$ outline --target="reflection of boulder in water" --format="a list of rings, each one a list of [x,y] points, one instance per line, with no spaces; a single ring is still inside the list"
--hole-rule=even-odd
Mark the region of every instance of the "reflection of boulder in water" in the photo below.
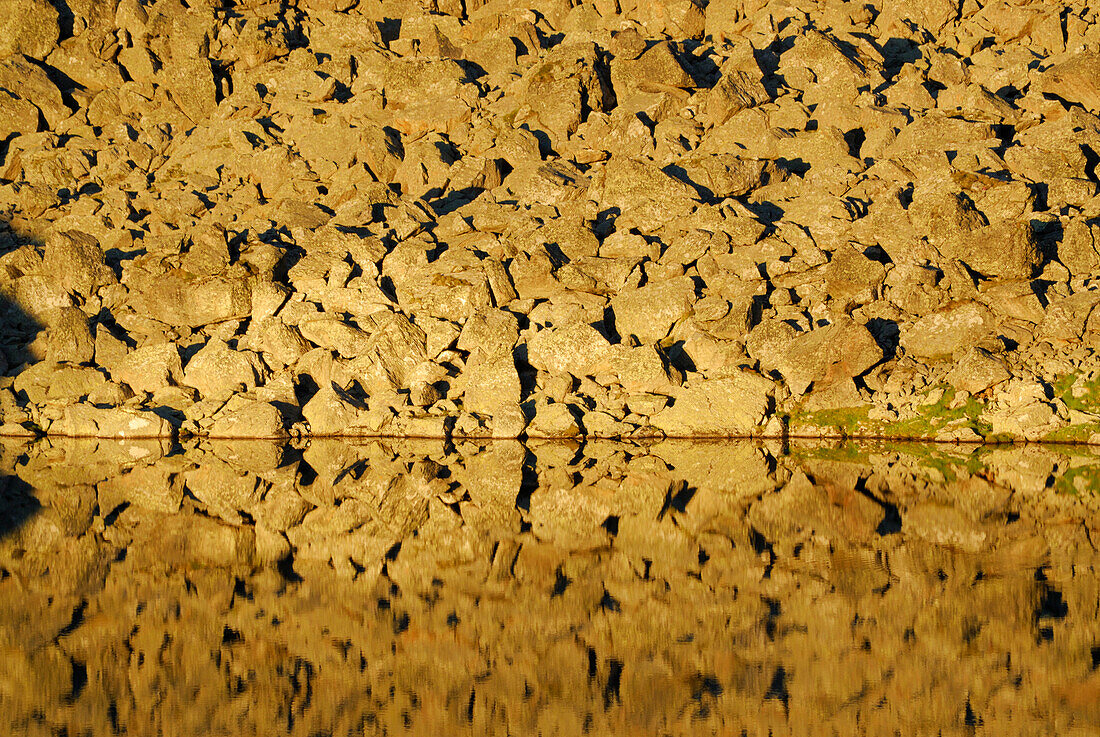
[[[40,504],[33,494],[33,490],[24,480],[11,476],[2,476],[0,480],[0,539],[18,530],[26,520],[35,514],[40,510]]]
[[[4,525],[0,533],[0,664],[9,675],[0,690],[10,730],[37,712],[55,729],[113,729],[100,704],[114,702],[116,728],[135,733],[155,729],[152,712],[179,725],[180,733],[231,730],[347,734],[366,731],[478,730],[483,733],[594,732],[720,731],[728,723],[785,731],[795,719],[824,733],[875,731],[904,719],[917,733],[980,720],[1015,730],[1091,719],[1091,706],[1071,694],[1091,688],[1099,598],[1091,571],[1100,477],[1100,455],[1087,448],[795,444],[665,441],[642,445],[616,442],[418,441],[350,443],[329,439],[299,447],[259,441],[39,441],[0,445]]]

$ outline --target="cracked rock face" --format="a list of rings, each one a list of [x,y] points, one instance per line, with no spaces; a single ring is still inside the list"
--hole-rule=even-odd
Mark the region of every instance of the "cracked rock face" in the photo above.
[[[52,439],[0,442],[0,722],[5,733],[247,733],[313,735],[459,733],[720,733],[749,726],[814,735],[877,733],[904,723],[913,734],[964,732],[976,722],[1008,734],[1043,733],[1051,723],[1086,733],[1097,721],[1095,532],[1100,510],[1100,454],[1082,446],[950,446],[945,444],[781,442],[363,441],[315,439],[310,442],[117,440]],[[535,421],[553,429],[563,423],[540,405]],[[101,422],[100,416],[70,414],[64,422]]]
[[[0,435],[117,434],[142,417],[142,432],[176,436],[402,436],[463,437],[862,436],[1100,442],[1100,177],[1100,16],[1084,0],[826,1],[304,0],[298,3],[0,0]]]

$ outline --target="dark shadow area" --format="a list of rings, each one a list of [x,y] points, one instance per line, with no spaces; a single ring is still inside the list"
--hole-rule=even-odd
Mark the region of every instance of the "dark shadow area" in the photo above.
[[[892,80],[904,65],[916,61],[922,57],[919,45],[912,40],[894,37],[887,40],[882,46],[880,50],[883,56],[885,70],[888,80]]]
[[[20,390],[17,376],[28,366],[46,358],[45,350],[40,340],[46,327],[42,319],[33,315],[16,301],[21,293],[32,295],[41,288],[35,280],[40,278],[27,264],[43,264],[44,248],[38,240],[20,234],[5,220],[0,220],[0,312],[0,404],[0,424],[22,426],[31,432],[33,424],[25,409],[29,397]]]
[[[20,478],[9,476],[0,476],[0,541],[18,530],[28,520],[40,511],[41,505],[34,496],[32,487]]]

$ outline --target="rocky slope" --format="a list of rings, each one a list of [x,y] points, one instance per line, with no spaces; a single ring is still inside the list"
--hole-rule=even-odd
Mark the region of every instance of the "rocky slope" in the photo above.
[[[1005,735],[1091,734],[1100,720],[1099,451],[1093,448],[876,444],[846,447],[662,440],[657,443],[371,441],[359,446],[328,438],[298,449],[259,441],[192,441],[182,451],[167,441],[61,440],[0,444],[0,732],[15,735],[569,735]]]
[[[1041,438],[1100,442],[1100,198],[1100,15],[1085,0],[859,0],[592,0],[301,0],[283,3],[161,0],[0,0],[0,171],[2,331],[1,432],[120,436],[190,434],[230,437],[305,434],[542,437],[610,437],[855,434],[964,440]]]

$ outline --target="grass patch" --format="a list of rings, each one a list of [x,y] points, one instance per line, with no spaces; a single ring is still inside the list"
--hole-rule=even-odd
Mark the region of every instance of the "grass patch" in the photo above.
[[[1074,396],[1073,387],[1078,381],[1079,376],[1075,374],[1069,374],[1058,378],[1052,385],[1054,395],[1062,400],[1068,408],[1085,412],[1095,412],[1100,411],[1100,376],[1095,377],[1091,380],[1085,381],[1083,385],[1084,391],[1078,396]]]
[[[943,383],[931,389],[943,388],[943,396],[935,403],[915,408],[919,414],[911,418],[889,422],[869,419],[870,406],[843,408],[807,412],[796,410],[790,416],[789,423],[792,433],[798,434],[800,427],[804,429],[826,427],[835,429],[842,436],[870,435],[888,438],[910,438],[933,439],[949,424],[956,423],[957,428],[968,427],[989,440],[992,427],[979,419],[984,405],[972,396],[958,407],[952,407],[956,394],[955,389]]]

